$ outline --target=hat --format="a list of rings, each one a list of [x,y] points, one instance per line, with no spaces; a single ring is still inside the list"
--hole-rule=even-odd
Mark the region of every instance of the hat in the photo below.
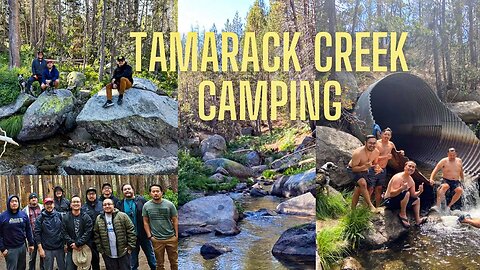
[[[109,183],[104,183],[102,186],[102,190],[105,186],[109,186],[111,189],[112,185]]]
[[[90,248],[86,245],[83,245],[80,250],[73,250],[72,255],[72,260],[75,265],[76,265],[78,270],[86,270],[90,269],[91,265],[92,255]]]
[[[43,202],[45,203],[43,204],[52,203],[54,202],[53,198],[48,198],[50,197],[46,198],[45,198]]]
[[[125,61],[125,57],[123,56],[118,56],[116,60],[119,61]]]
[[[34,193],[34,192],[29,195],[29,200],[33,198],[38,198],[38,197],[37,193]]]
[[[93,192],[97,193],[97,191],[95,187],[90,187],[86,190],[86,194],[87,193],[91,191],[95,191]]]

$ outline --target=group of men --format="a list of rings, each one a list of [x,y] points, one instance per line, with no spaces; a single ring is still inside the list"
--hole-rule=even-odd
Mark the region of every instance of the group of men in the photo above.
[[[392,137],[392,130],[387,128],[378,133],[378,128],[373,130],[375,135],[370,135],[366,136],[365,145],[354,150],[347,169],[356,185],[354,191],[352,199],[352,209],[354,209],[358,203],[360,195],[362,195],[367,206],[373,211],[383,203],[388,209],[401,209],[398,218],[404,227],[411,227],[405,210],[412,208],[414,213],[416,224],[421,225],[427,221],[426,217],[420,217],[420,200],[419,196],[423,193],[425,187],[423,183],[418,186],[418,190],[415,189],[415,183],[412,177],[416,169],[416,163],[413,161],[406,161],[403,172],[393,175],[388,183],[386,168],[389,160],[392,159],[392,150],[396,148],[393,142],[390,141]],[[450,147],[447,157],[439,161],[432,173],[429,180],[429,184],[433,186],[435,183],[434,179],[437,173],[441,170],[443,174],[443,178],[440,186],[437,191],[437,196],[436,205],[431,209],[439,211],[441,203],[445,198],[445,193],[451,189],[454,193],[450,201],[447,206],[448,211],[459,200],[463,192],[461,182],[464,178],[463,167],[461,159],[457,157],[456,149]],[[376,205],[374,206],[371,199],[372,193],[375,193],[375,201]],[[382,192],[386,185],[386,189],[382,203]],[[404,151],[400,151],[400,154],[405,155]],[[376,134],[380,137],[377,139]]]
[[[60,186],[54,187],[54,198],[44,198],[43,205],[39,203],[37,193],[29,194],[29,203],[22,211],[20,207],[20,198],[16,195],[9,196],[7,202],[7,210],[0,214],[0,249],[5,259],[8,270],[26,269],[27,242],[29,257],[29,270],[35,269],[37,252],[40,258],[40,270],[53,270],[55,260],[59,270],[100,270],[100,253],[108,270],[136,270],[140,267],[138,257],[141,248],[144,252],[151,270],[165,269],[164,256],[166,250],[171,269],[178,269],[178,224],[177,211],[173,203],[163,198],[163,188],[157,184],[151,185],[149,189],[152,200],[147,201],[144,197],[135,194],[135,188],[130,184],[124,184],[121,188],[124,199],[115,198],[110,183],[104,183],[101,196],[97,198],[97,190],[93,187],[86,189],[86,199],[84,205],[79,195],[73,195],[70,200],[65,198],[64,190]]]
[[[33,82],[37,81],[40,83],[42,91],[48,90],[54,88],[58,88],[59,84],[59,72],[52,59],[45,60],[43,51],[39,51],[36,58],[32,62],[32,74],[27,81],[25,91],[30,94],[33,94],[32,87]],[[122,106],[124,93],[130,88],[132,87],[133,81],[133,69],[126,61],[125,56],[120,56],[116,58],[117,66],[114,71],[111,80],[111,82],[106,85],[106,93],[107,99],[105,103],[102,107],[107,108],[113,106],[112,97],[112,89],[117,89],[119,93],[117,104]],[[46,91],[49,95],[55,93],[52,91]]]

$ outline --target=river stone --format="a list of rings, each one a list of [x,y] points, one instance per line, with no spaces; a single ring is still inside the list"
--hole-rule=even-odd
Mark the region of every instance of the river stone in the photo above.
[[[178,210],[178,214],[181,218],[179,220],[179,227],[213,225],[217,225],[224,220],[231,220],[236,222],[239,217],[237,209],[233,200],[227,195],[219,194],[221,195],[208,196],[196,199],[189,202],[184,205]]]
[[[254,171],[250,168],[243,165],[237,162],[223,158],[215,158],[217,159],[212,159],[205,162],[205,165],[215,171],[219,168],[223,168],[227,171],[230,176],[232,176],[240,178],[247,178],[252,177],[255,175]]]
[[[159,146],[177,142],[178,138],[177,134],[178,124],[178,105],[176,101],[168,97],[158,95],[153,92],[132,88],[125,93],[122,106],[118,106],[114,97],[115,106],[105,109],[101,107],[105,102],[106,93],[105,88],[89,99],[76,119],[78,125],[86,128],[89,133],[96,139],[112,145],[123,146],[135,145],[140,146]]]
[[[477,123],[480,119],[480,106],[479,102],[475,101],[462,101],[464,102],[451,103],[447,103],[446,106],[466,123]]]
[[[15,102],[4,106],[0,107],[0,119],[8,117],[18,112],[23,107],[27,107],[31,104],[37,99],[32,96],[24,93],[21,93],[17,98]]]
[[[36,166],[32,164],[29,164],[22,167],[21,166],[20,173],[22,175],[37,175],[39,174],[38,170]]]
[[[48,95],[44,92],[29,106],[23,118],[23,126],[17,138],[21,141],[27,141],[44,139],[52,136],[60,130],[66,119],[66,115],[74,109],[74,97],[70,91],[63,89],[56,89],[54,95]]]
[[[308,192],[304,194],[290,199],[281,203],[276,207],[276,211],[281,214],[285,214],[305,216],[316,216],[316,200],[312,193]]]
[[[211,233],[212,231],[212,229],[205,227],[195,227],[193,228],[192,228],[185,230],[185,234],[189,236],[191,235],[206,234]]]
[[[252,188],[250,191],[250,196],[255,197],[263,197],[267,195],[268,195],[267,191],[257,188]]]
[[[225,220],[220,220],[216,226],[215,227],[215,235],[231,236],[236,235],[240,233],[240,229],[237,226],[237,224],[235,220],[229,219],[223,219]]]
[[[260,209],[256,211],[248,211],[244,212],[244,216],[247,217],[258,217],[273,216],[277,216],[278,214],[278,213],[269,209],[263,208]]]
[[[357,148],[362,146],[362,143],[354,136],[344,132],[332,128],[321,126],[317,126],[316,129],[317,134],[316,139],[316,167],[319,168],[329,161],[334,163],[339,168],[334,171],[329,171],[330,181],[330,185],[336,188],[346,187],[353,184],[347,172],[346,168],[351,158],[353,151]]]
[[[304,261],[315,261],[316,251],[316,225],[313,223],[310,223],[291,228],[282,233],[280,237],[274,245],[272,251],[272,253],[275,257],[284,259],[286,257],[302,259]]]
[[[233,251],[233,249],[231,248],[220,244],[209,242],[210,243],[206,243],[200,248],[200,252],[204,259],[212,259],[222,254]]]
[[[315,189],[316,179],[316,174],[315,167],[311,169],[302,173],[290,176],[283,176],[276,180],[272,188],[271,194],[273,195],[285,197],[293,197],[298,196]]]
[[[397,215],[399,214],[399,210],[392,211],[384,208],[378,208],[379,213],[374,215],[371,220],[371,224],[370,229],[363,233],[364,239],[361,240],[361,245],[366,249],[379,249],[389,245],[403,237],[408,233],[408,229],[404,228],[401,223]],[[412,225],[415,223],[411,220],[410,223]]]
[[[215,134],[201,141],[200,146],[201,144],[201,149],[203,160],[206,161],[212,159],[223,157],[223,155],[225,152],[227,148],[225,139],[221,136],[217,134]]]
[[[85,85],[86,77],[83,73],[72,71],[74,72],[70,72],[67,76],[67,84],[69,88],[79,88],[84,86]]]
[[[109,148],[96,150],[88,153],[81,153],[74,155],[62,163],[62,168],[69,174],[78,174],[89,175],[100,174],[115,175],[113,174],[127,175],[131,174],[136,175],[160,175],[176,173],[178,162],[177,157],[170,157],[161,159],[149,156],[131,153],[120,150]]]
[[[304,151],[301,150],[285,156],[272,162],[271,161],[270,167],[275,170],[284,170],[291,167],[298,167],[299,165],[305,157],[315,156],[315,149],[314,147]],[[268,160],[264,161],[268,164]]]
[[[351,257],[344,258],[341,264],[341,270],[364,270],[364,269],[360,263],[355,258]]]

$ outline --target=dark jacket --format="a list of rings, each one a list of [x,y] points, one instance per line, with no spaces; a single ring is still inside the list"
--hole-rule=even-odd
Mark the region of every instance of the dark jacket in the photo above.
[[[114,71],[112,78],[112,79],[116,79],[114,80],[119,81],[121,77],[125,77],[126,78],[133,84],[133,76],[132,78],[133,71],[131,66],[126,63],[122,66],[117,66]]]
[[[69,200],[68,200],[62,196],[59,200],[57,197],[54,198],[55,210],[61,214],[62,216],[66,214],[66,213],[70,211],[70,204]]]
[[[35,75],[42,76],[44,71],[46,68],[46,60],[44,59],[43,58],[40,62],[38,58],[35,58],[32,62],[32,75]]]
[[[112,220],[113,225],[116,238],[117,252],[118,257],[124,256],[127,252],[127,250],[131,250],[135,249],[136,245],[136,239],[135,230],[133,224],[130,219],[126,214],[121,212],[120,213],[118,209],[114,209]],[[111,257],[111,253],[108,234],[107,229],[105,217],[105,213],[102,212],[97,218],[95,223],[94,230],[94,235],[95,243],[99,253],[104,254]]]
[[[58,79],[59,79],[59,72],[56,68],[54,64],[51,70],[49,70],[46,66],[43,72],[42,79],[42,83],[46,84],[46,80],[50,80],[54,81]]]
[[[134,224],[135,227],[137,232],[137,237],[139,241],[147,240],[147,236],[144,227],[142,212],[143,205],[147,202],[145,198],[141,196],[137,195],[136,195],[134,199],[134,202],[136,206],[136,219],[138,224]],[[124,200],[126,199],[122,199],[116,204],[116,208],[120,210],[121,212],[125,212],[124,205]]]
[[[91,239],[92,235],[93,225],[92,221],[88,215],[82,211],[80,213],[80,225],[79,234],[77,238],[75,234],[74,219],[73,214],[70,212],[65,215],[62,219],[62,233],[64,237],[65,242],[68,246],[68,250],[71,251],[70,244],[74,243],[78,246],[88,245],[91,246]]]
[[[8,197],[7,202],[7,210],[0,214],[0,251],[2,252],[10,248],[18,248],[25,245],[25,239],[27,239],[29,246],[34,246],[34,241],[31,229],[30,222],[25,212],[21,211],[20,206],[17,212],[13,213],[10,207],[10,203],[11,199],[15,197],[20,201],[19,196],[13,195]]]
[[[85,204],[82,205],[81,211],[87,214],[94,223],[97,217],[103,210],[102,202],[101,201],[97,199],[93,202],[88,201],[88,199],[87,199]]]
[[[111,198],[114,204],[114,207],[119,201],[119,199],[112,194],[110,197],[110,200]],[[102,194],[99,199],[102,203],[105,199],[106,198],[102,195],[104,194]]]
[[[50,213],[45,210],[43,210],[41,214],[36,221],[34,234],[36,243],[38,244],[42,244],[42,247],[46,250],[54,250],[63,248],[64,244],[64,237],[62,233],[62,218],[61,214],[54,210]]]

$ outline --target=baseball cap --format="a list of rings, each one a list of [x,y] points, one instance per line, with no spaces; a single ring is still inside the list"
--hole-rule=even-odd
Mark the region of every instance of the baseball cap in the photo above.
[[[30,199],[34,198],[38,198],[38,194],[33,192],[34,193],[30,193],[29,198]]]
[[[46,198],[45,198],[43,202],[45,203],[43,204],[52,203],[54,202],[53,198],[48,198],[50,197]]]

